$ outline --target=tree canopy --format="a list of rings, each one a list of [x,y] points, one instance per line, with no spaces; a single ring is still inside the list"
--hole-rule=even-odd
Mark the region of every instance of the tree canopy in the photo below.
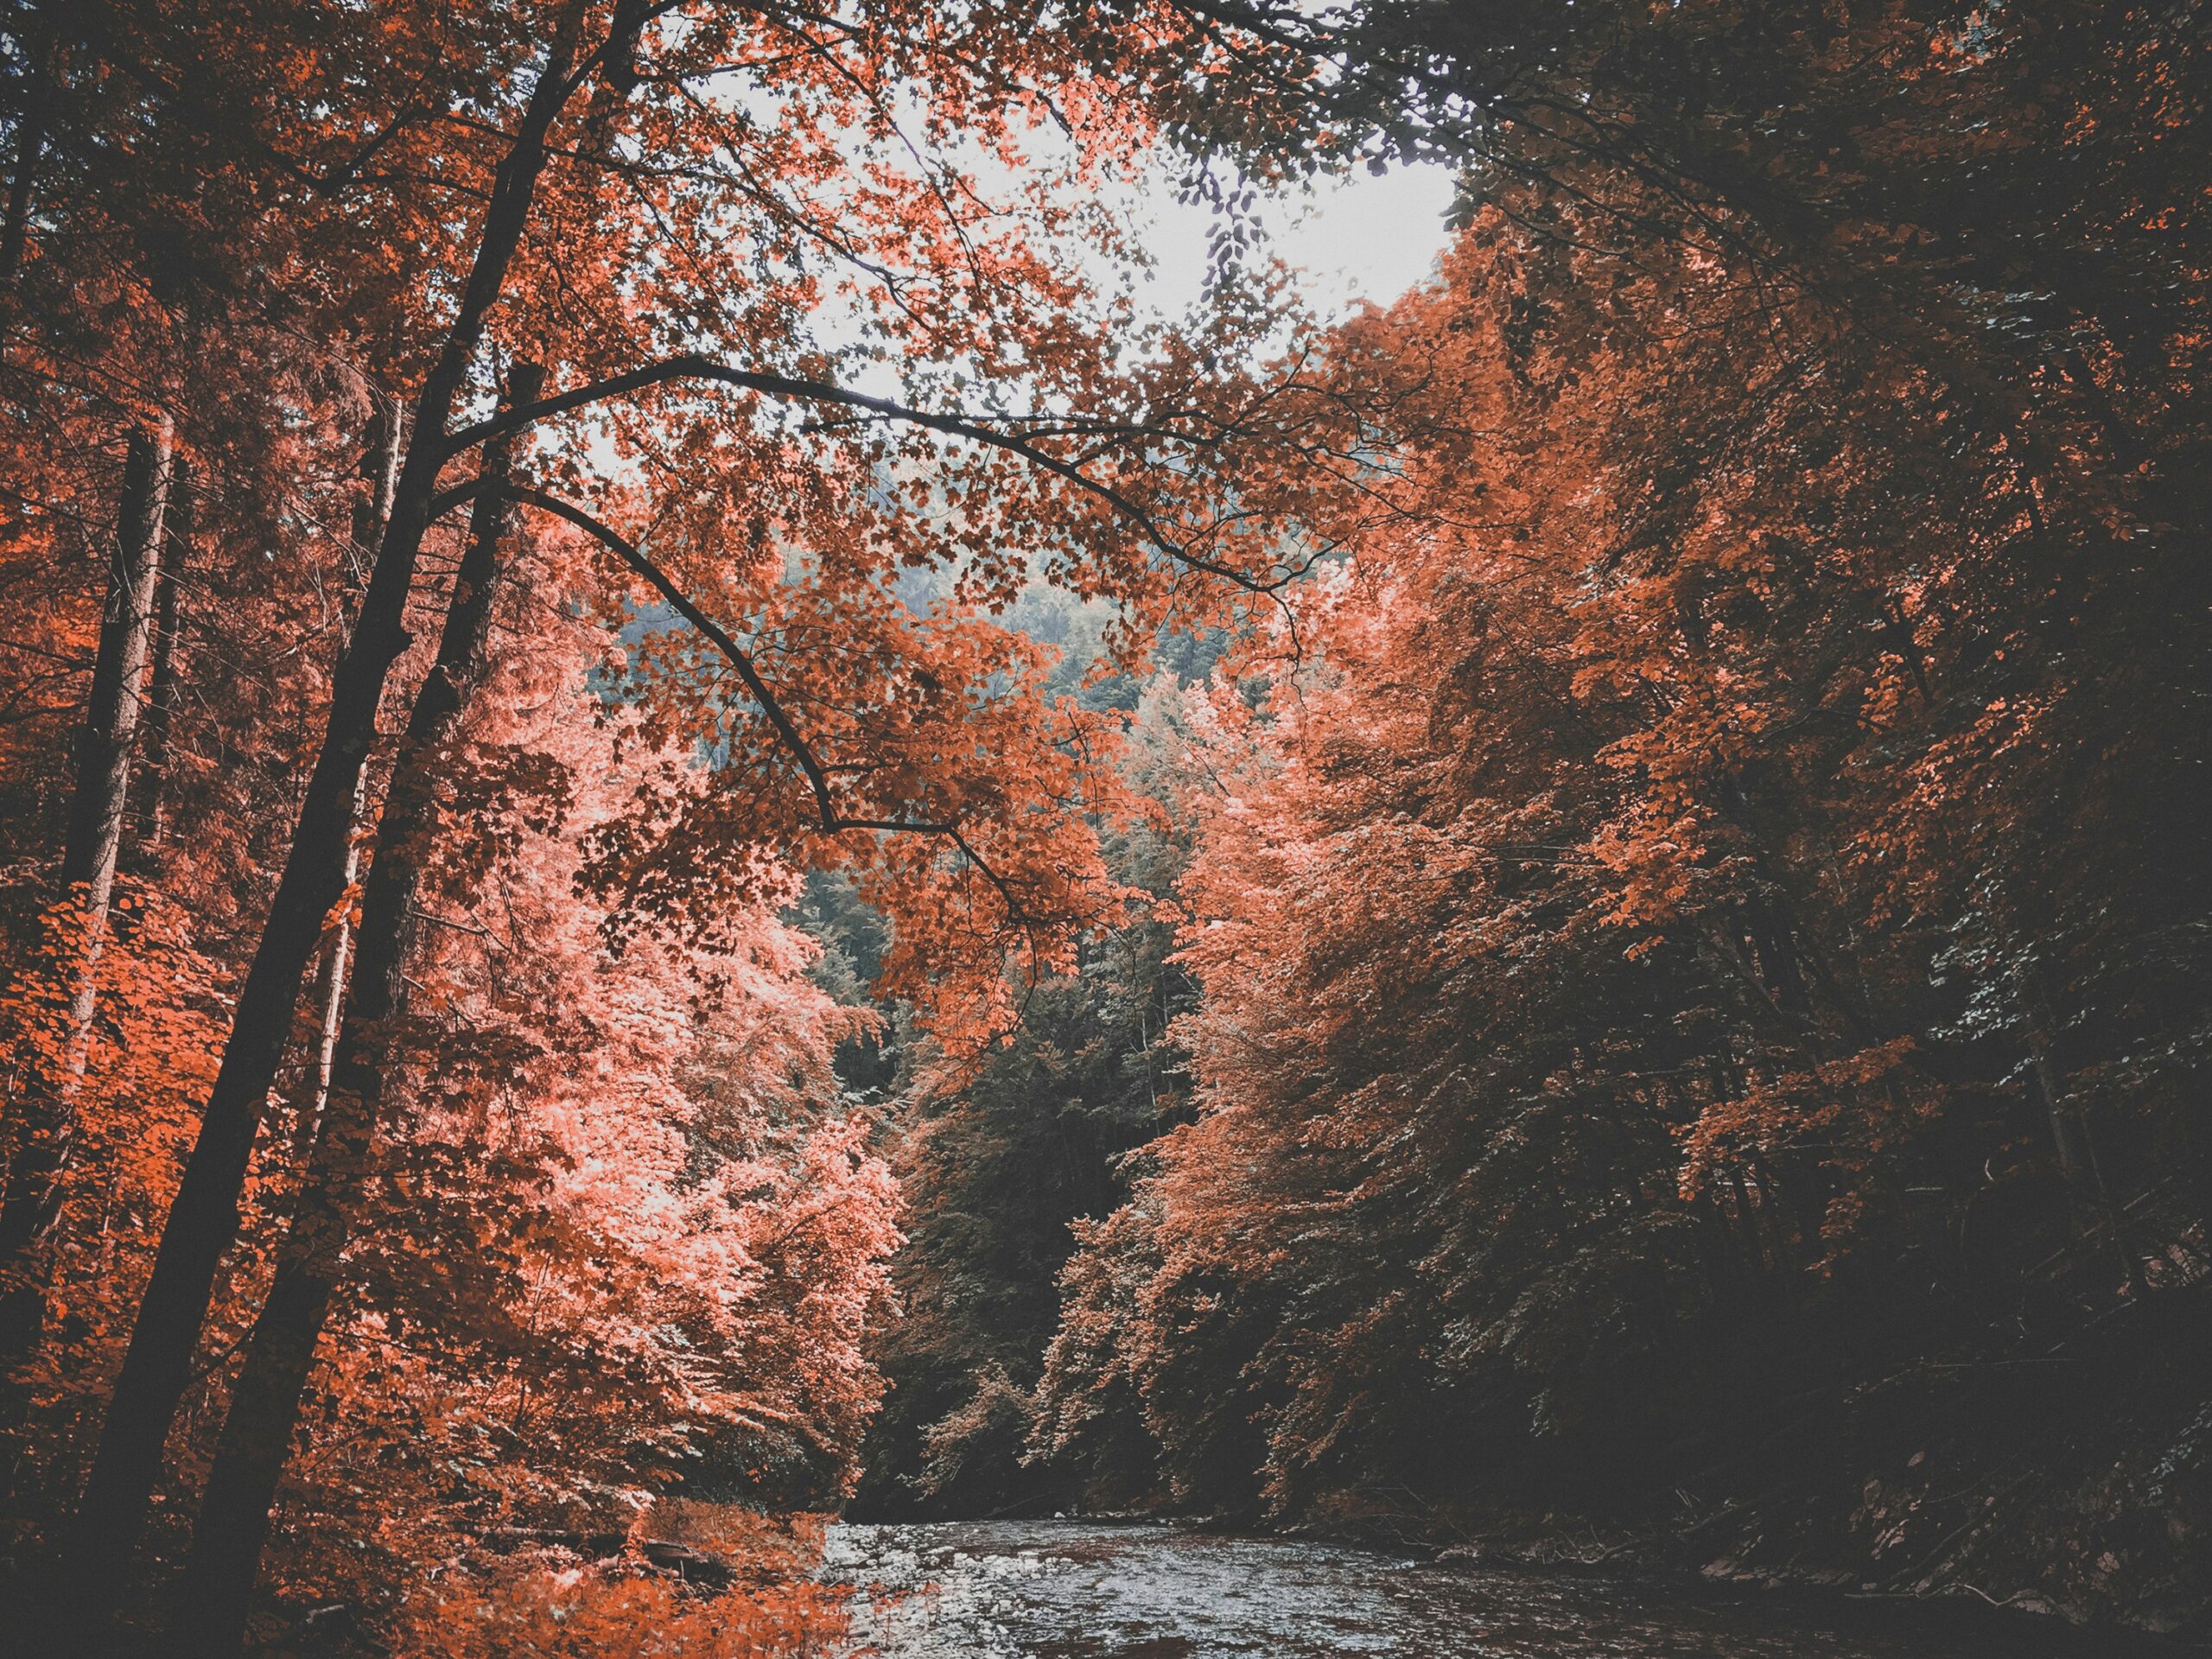
[[[51,1651],[650,1652],[785,1651],[836,1638],[836,1599],[804,1574],[812,1516],[1131,1503],[1419,1533],[1522,1511],[1805,1539],[1905,1439],[1950,1438],[1878,1555],[2007,1548],[1977,1506],[2033,1446],[2134,1483],[2114,1506],[2179,1515],[2168,1449],[2197,1412],[2209,1217],[2208,630],[2204,25],[2195,6],[1524,3],[574,0],[20,3],[0,23],[0,1421],[12,1539],[1,1605]],[[1318,317],[1256,232],[1255,200],[1319,174],[1450,166],[1459,194],[1431,277],[1389,303]],[[1214,225],[1203,296],[1173,319],[1141,302],[1129,193],[1167,181]],[[2035,1580],[2093,1614],[2152,1580],[2202,1586],[2201,1542],[2177,1522]],[[2126,1388],[2147,1440],[2114,1452],[2084,1427]]]

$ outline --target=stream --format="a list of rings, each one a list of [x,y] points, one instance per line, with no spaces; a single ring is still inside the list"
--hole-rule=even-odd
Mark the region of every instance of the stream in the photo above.
[[[1642,1584],[1575,1573],[1546,1574],[1434,1565],[1413,1556],[1322,1543],[1085,1521],[1003,1521],[918,1525],[842,1525],[830,1529],[822,1575],[853,1586],[854,1651],[880,1659],[1197,1659],[1259,1654],[1278,1659],[1332,1659],[1336,1656],[1406,1656],[1408,1659],[2088,1659],[2171,1650],[1956,1602],[1912,1604]]]

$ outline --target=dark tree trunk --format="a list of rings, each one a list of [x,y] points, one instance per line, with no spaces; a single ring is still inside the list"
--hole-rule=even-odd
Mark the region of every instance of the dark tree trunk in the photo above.
[[[384,1116],[394,1021],[404,999],[402,971],[420,879],[420,855],[434,829],[437,772],[486,669],[492,602],[500,569],[499,547],[514,512],[500,498],[480,495],[434,666],[418,692],[397,756],[378,823],[363,899],[353,997],[340,1035],[333,1087],[320,1120],[296,1210],[279,1252],[273,1287],[247,1344],[201,1504],[171,1625],[169,1652],[198,1659],[238,1655],[274,1498],[298,1419],[300,1402],[372,1165],[372,1145]],[[543,383],[542,370],[521,365],[512,378],[512,403],[534,402]],[[511,442],[503,437],[486,444],[480,477],[505,480]]]
[[[3,218],[0,222],[0,284],[13,288],[19,275],[28,244],[29,222],[34,207],[35,175],[44,155],[47,131],[44,78],[52,48],[41,47],[32,54],[38,64],[26,73],[19,109],[14,158]],[[41,33],[35,16],[25,35]]]
[[[325,736],[310,777],[268,919],[236,1004],[232,1028],[191,1155],[168,1214],[75,1518],[65,1540],[49,1611],[55,1627],[41,1651],[77,1656],[104,1647],[119,1586],[125,1582],[213,1294],[219,1262],[233,1240],[253,1142],[284,1051],[302,980],[330,909],[342,893],[353,798],[374,735],[377,710],[390,669],[408,642],[404,614],[444,456],[444,435],[491,309],[501,293],[547,159],[546,132],[576,88],[572,76],[583,3],[564,10],[512,143],[495,174],[474,262],[444,346],[415,404],[410,442],[356,628],[334,673]]]
[[[125,808],[154,588],[172,465],[172,438],[166,422],[133,431],[129,441],[92,680],[78,746],[78,768],[60,876],[79,906],[74,938],[63,956],[74,979],[64,1053],[59,1070],[38,1066],[24,1086],[18,1142],[0,1206],[0,1274],[12,1281],[0,1299],[0,1352],[21,1352],[36,1342],[46,1310],[35,1260],[39,1241],[54,1219],[68,1148],[71,1092],[85,1067]]]
[[[106,600],[86,715],[79,744],[78,774],[60,871],[63,884],[85,888],[85,918],[89,931],[105,918],[124,825],[133,743],[137,734],[173,462],[171,435],[165,421],[154,430],[134,430],[130,442]]]

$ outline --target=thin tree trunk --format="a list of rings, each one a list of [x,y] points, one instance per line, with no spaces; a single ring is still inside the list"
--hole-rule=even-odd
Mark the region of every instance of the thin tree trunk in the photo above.
[[[16,149],[3,221],[0,223],[0,285],[14,288],[21,270],[28,242],[29,222],[33,210],[35,174],[43,157],[47,131],[43,80],[51,54],[50,45],[36,54],[40,64],[29,71],[17,125]]]
[[[126,800],[154,586],[172,463],[172,435],[166,418],[130,435],[92,687],[79,743],[79,765],[60,878],[79,907],[67,960],[74,979],[59,1076],[45,1066],[32,1066],[22,1096],[24,1122],[0,1206],[0,1274],[17,1280],[0,1300],[0,1352],[20,1352],[35,1343],[44,1319],[44,1297],[31,1258],[54,1216],[68,1149],[71,1095],[86,1066]]]
[[[372,1163],[372,1143],[383,1119],[391,1061],[391,1025],[404,1004],[403,967],[419,883],[421,851],[434,828],[437,769],[485,673],[492,602],[500,569],[499,545],[515,515],[509,505],[489,494],[479,498],[435,664],[419,690],[391,772],[363,898],[355,987],[340,1041],[335,1086],[322,1116],[294,1217],[279,1253],[273,1286],[248,1342],[202,1501],[172,1622],[168,1649],[181,1659],[230,1659],[238,1652],[274,1498],[297,1421],[300,1402]],[[543,380],[535,365],[518,365],[512,379],[511,402],[534,402]],[[502,436],[486,446],[480,477],[505,479],[511,441]]]
[[[291,1139],[296,1164],[311,1147],[328,1099],[352,963],[353,930],[350,912],[341,915],[331,934],[317,990],[319,1012],[315,1080],[307,1097],[300,1103]],[[360,878],[359,823],[365,805],[365,769],[348,808],[342,891],[350,892]]]
[[[294,1135],[295,1150],[302,1154],[311,1144],[328,1096],[347,983],[352,941],[350,916],[341,916],[327,950],[319,992],[320,1016],[315,1078],[312,1093],[299,1112]],[[372,484],[368,499],[360,505],[353,525],[357,549],[373,549],[390,515],[397,478],[403,435],[397,408],[378,402],[372,441],[363,467]],[[344,875],[345,890],[351,891],[359,875],[359,823],[365,804],[365,770],[357,785],[350,808]]]
[[[141,790],[140,855],[150,855],[162,844],[166,829],[165,784],[178,694],[177,669],[180,579],[189,559],[195,525],[190,464],[181,460],[175,467],[168,514],[168,527],[154,594],[150,667],[138,771]]]
[[[7,203],[4,228],[0,228],[0,282],[12,288],[21,269],[26,247],[35,171],[42,155],[43,132],[39,126],[27,123],[18,137],[17,153]]]
[[[444,455],[444,435],[491,309],[502,290],[547,159],[546,132],[576,88],[571,75],[585,0],[575,0],[562,14],[512,147],[496,171],[474,262],[446,341],[416,404],[409,450],[365,593],[359,622],[334,671],[327,725],[266,925],[235,1007],[232,1029],[188,1165],[168,1215],[76,1515],[65,1541],[50,1605],[54,1637],[41,1650],[70,1656],[92,1653],[104,1644],[118,1586],[125,1581],[213,1294],[219,1262],[234,1238],[252,1144],[281,1061],[302,983],[329,909],[342,893],[351,803],[374,735],[377,712],[390,668],[408,643],[404,613]]]
[[[141,711],[141,697],[173,459],[172,434],[165,416],[152,431],[134,430],[130,442],[106,604],[79,759],[79,770],[60,872],[64,886],[83,888],[84,946],[78,987],[71,1008],[68,1068],[73,1078],[82,1075],[92,1012],[97,963],[102,948],[126,814],[131,756]]]

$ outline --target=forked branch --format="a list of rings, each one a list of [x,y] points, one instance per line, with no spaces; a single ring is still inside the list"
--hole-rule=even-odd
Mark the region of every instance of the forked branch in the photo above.
[[[531,486],[506,480],[477,479],[440,493],[430,505],[432,519],[487,493],[547,512],[582,530],[655,591],[729,663],[779,740],[808,781],[822,831],[829,836],[855,830],[927,835],[949,842],[990,883],[1006,906],[1009,921],[1033,932],[1039,925],[1018,899],[1008,882],[977,851],[957,821],[849,817],[840,810],[825,766],[798,729],[745,648],[683,592],[677,583],[632,540],[578,505]]]

